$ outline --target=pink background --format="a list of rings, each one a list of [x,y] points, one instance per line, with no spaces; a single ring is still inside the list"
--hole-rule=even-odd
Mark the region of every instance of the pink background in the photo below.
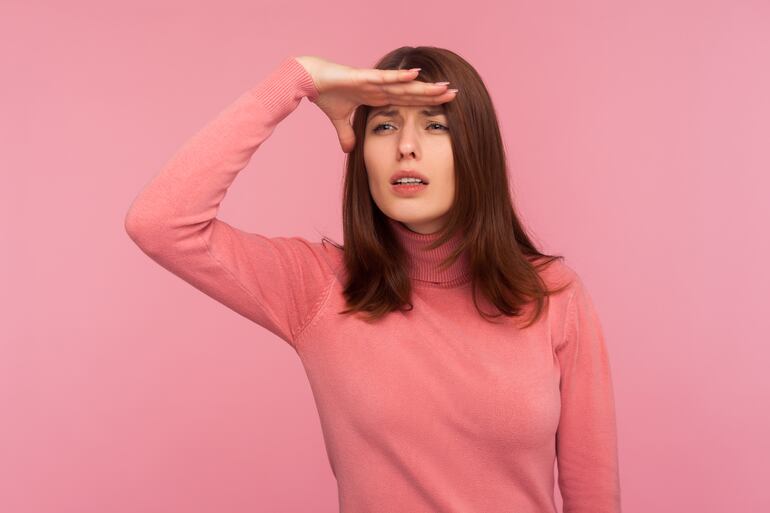
[[[683,512],[768,511],[768,331],[770,179],[770,5],[767,1],[475,2],[473,13],[465,5],[394,0],[386,3],[258,2],[144,2],[109,7],[100,2],[5,2],[0,6],[2,181],[2,343],[0,350],[0,510],[5,513],[331,512],[337,509],[336,486],[327,461],[315,405],[299,359],[285,342],[194,289],[147,258],[124,233],[123,218],[133,198],[186,139],[287,56],[318,55],[353,66],[370,67],[382,54],[401,45],[436,45],[457,51],[479,70],[493,96],[507,147],[518,209],[546,251],[565,255],[586,281],[602,318],[611,357],[617,402],[622,496],[624,512]],[[305,100],[259,150],[231,188],[219,216],[240,228],[271,235],[330,236],[340,242],[342,156],[333,127],[320,110]]]

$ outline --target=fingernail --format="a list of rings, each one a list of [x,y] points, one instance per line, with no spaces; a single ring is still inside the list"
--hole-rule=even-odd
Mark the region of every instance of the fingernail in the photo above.
[[[423,68],[412,68],[407,71],[419,71]]]
[[[451,82],[435,82],[435,85],[447,85]]]
[[[456,89],[448,89],[448,92],[452,92],[456,93],[460,90]]]

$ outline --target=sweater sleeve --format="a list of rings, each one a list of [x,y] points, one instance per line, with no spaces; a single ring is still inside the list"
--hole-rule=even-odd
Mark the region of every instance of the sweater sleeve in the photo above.
[[[558,481],[562,497],[564,513],[619,513],[621,509],[615,408],[609,358],[601,324],[591,298],[582,280],[576,275],[566,311],[564,338],[555,350],[560,366],[560,379],[561,413],[556,438]]]
[[[329,246],[321,242],[310,242],[300,237],[270,237],[242,231],[215,216],[228,188],[262,142],[269,137],[277,124],[294,110],[305,95],[313,102],[318,96],[312,77],[294,57],[285,59],[259,84],[242,94],[182,146],[134,200],[125,216],[125,230],[142,251],[166,269],[224,305],[267,329],[295,347],[296,339],[321,304],[334,276]]]

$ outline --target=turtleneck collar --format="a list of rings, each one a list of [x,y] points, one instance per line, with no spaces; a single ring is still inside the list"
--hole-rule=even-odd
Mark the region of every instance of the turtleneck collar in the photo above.
[[[458,285],[470,281],[470,267],[468,251],[464,251],[456,261],[444,270],[439,269],[439,264],[462,242],[462,233],[455,234],[451,239],[441,246],[431,250],[423,248],[440,237],[438,232],[431,234],[422,234],[413,231],[400,222],[388,217],[388,222],[392,228],[394,234],[410,257],[411,263],[408,274],[411,278],[432,286],[447,287]]]

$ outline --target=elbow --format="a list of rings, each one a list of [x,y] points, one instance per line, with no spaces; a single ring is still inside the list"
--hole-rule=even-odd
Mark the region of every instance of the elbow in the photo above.
[[[132,207],[128,211],[124,217],[124,230],[131,240],[138,246],[145,251],[151,251],[152,247],[158,244],[158,241],[162,240],[162,224],[151,218],[142,214],[142,211]]]
[[[146,234],[148,230],[148,224],[146,220],[143,220],[141,214],[132,207],[128,211],[124,217],[124,230],[133,241],[138,245],[144,234]]]
[[[132,210],[129,210],[124,217],[124,230],[129,236],[132,240],[136,240],[136,236],[141,230],[136,218]]]

